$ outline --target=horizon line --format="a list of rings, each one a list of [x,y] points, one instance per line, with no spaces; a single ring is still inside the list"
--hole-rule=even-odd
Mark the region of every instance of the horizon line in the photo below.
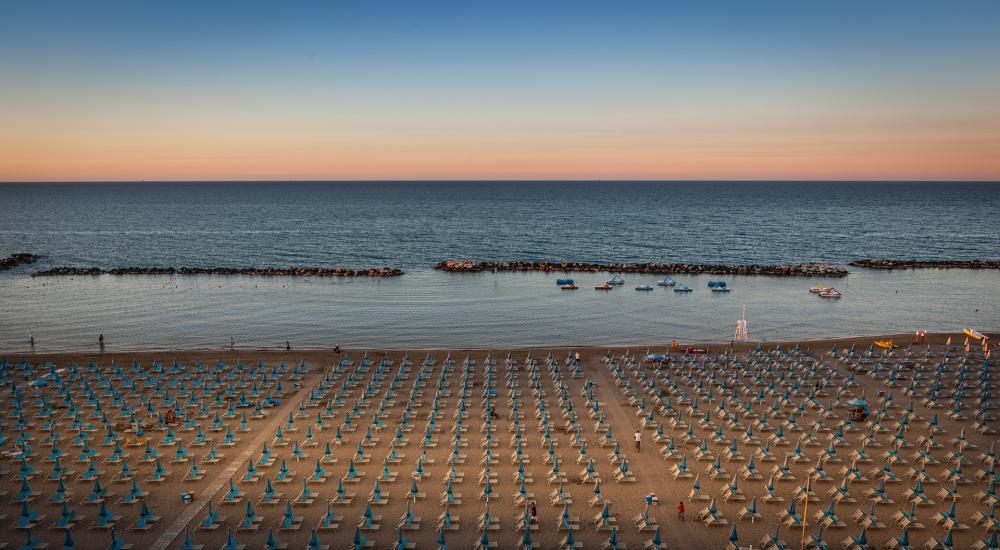
[[[93,179],[71,180],[58,179],[48,180],[0,180],[0,185],[41,184],[141,184],[182,183],[224,183],[228,184],[251,183],[599,183],[790,183],[969,183],[1000,184],[1000,179],[928,179],[896,178],[888,179],[842,178],[821,179],[809,178],[777,178],[723,179],[705,178],[686,179],[668,178],[615,179],[543,178],[536,179],[522,178],[487,178],[481,179],[459,178],[372,179],[346,179],[333,178],[329,179]]]

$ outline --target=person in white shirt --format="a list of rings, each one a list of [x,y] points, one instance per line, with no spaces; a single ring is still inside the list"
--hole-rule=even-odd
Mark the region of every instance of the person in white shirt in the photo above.
[[[641,435],[640,431],[637,430],[634,435],[635,443],[635,447],[637,451],[640,451],[641,443]]]

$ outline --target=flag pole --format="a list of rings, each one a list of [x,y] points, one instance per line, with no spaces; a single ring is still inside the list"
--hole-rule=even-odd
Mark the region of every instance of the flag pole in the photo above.
[[[803,511],[803,518],[801,536],[801,549],[804,550],[805,548],[806,527],[808,522],[808,510],[809,498],[811,491],[811,482],[812,480],[811,475],[807,478],[805,497],[805,503]]]

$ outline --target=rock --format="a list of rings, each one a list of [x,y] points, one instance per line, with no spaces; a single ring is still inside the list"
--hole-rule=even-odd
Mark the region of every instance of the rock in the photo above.
[[[1000,260],[897,260],[881,258],[871,258],[852,261],[850,266],[886,270],[903,269],[1000,269]]]
[[[28,253],[16,253],[0,260],[0,271],[12,269],[21,265],[30,264],[36,262],[40,259],[40,256]]]
[[[276,268],[268,268],[182,267],[178,269],[171,267],[123,267],[106,270],[95,267],[90,268],[74,267],[58,267],[47,270],[35,272],[31,276],[53,276],[98,275],[104,274],[115,275],[226,275],[263,276],[371,277],[393,277],[403,275],[402,270],[385,267],[370,268],[359,270],[350,270],[342,268],[302,267]]]
[[[101,269],[96,267],[87,268],[81,267],[57,267],[45,270],[32,273],[31,277],[40,276],[77,276],[90,275],[94,276],[103,274],[105,272]]]
[[[498,261],[457,260],[449,259],[438,263],[434,269],[452,272],[512,271],[571,272],[609,272],[659,274],[703,274],[726,275],[754,275],[796,277],[845,277],[849,272],[840,265],[809,263],[791,265],[771,265],[741,264],[723,265],[717,264],[649,263],[608,263],[560,262]]]

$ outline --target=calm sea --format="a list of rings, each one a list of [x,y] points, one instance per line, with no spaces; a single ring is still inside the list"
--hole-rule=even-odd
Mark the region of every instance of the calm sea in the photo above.
[[[730,277],[730,295],[708,293],[704,277],[676,277],[697,290],[686,297],[660,288],[651,293],[634,292],[633,285],[655,280],[631,275],[625,287],[606,294],[591,289],[607,275],[577,275],[581,291],[559,292],[553,277],[542,274],[444,274],[430,268],[445,258],[766,263],[817,261],[844,263],[859,257],[930,258],[999,258],[1000,250],[1000,184],[935,183],[645,182],[402,182],[396,183],[0,184],[0,256],[23,251],[45,255],[43,262],[0,274],[0,351],[26,350],[29,330],[35,335],[39,352],[89,347],[102,332],[112,348],[219,347],[235,337],[239,346],[273,346],[290,340],[294,346],[353,345],[407,347],[455,347],[657,343],[672,339],[728,341],[745,304],[752,339],[791,339],[925,329],[950,330],[970,325],[986,330],[1000,329],[1000,273],[960,271],[875,272],[857,269],[847,279],[828,281],[846,293],[840,302],[826,302],[806,292],[818,280]],[[219,277],[117,277],[29,278],[31,270],[63,266],[399,266],[407,275],[385,280]]]

